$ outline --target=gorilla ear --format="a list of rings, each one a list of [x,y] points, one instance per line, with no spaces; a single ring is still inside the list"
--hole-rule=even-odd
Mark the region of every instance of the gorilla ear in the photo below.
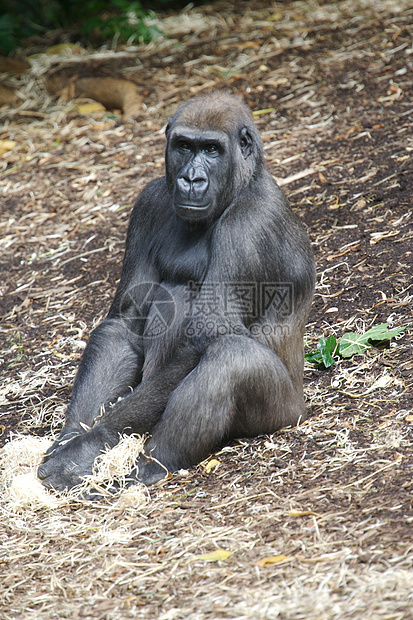
[[[240,146],[242,154],[245,160],[252,153],[253,141],[250,133],[249,132],[247,127],[245,127],[241,130],[240,135]]]

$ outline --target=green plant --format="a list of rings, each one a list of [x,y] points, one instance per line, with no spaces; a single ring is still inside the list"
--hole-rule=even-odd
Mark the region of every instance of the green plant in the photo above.
[[[74,29],[80,39],[85,39],[89,42],[101,43],[115,37],[124,42],[133,39],[148,41],[159,31],[154,27],[145,25],[145,17],[153,13],[147,9],[142,8],[141,2],[130,2],[126,0],[65,0],[42,0],[38,2],[34,2],[27,0],[4,0],[4,13],[0,18],[0,53],[8,53],[17,47],[26,38],[46,31],[50,29],[63,28]]]
[[[343,358],[349,358],[355,355],[364,353],[370,347],[387,341],[401,333],[406,326],[398,328],[388,329],[388,323],[382,323],[370,329],[363,334],[347,332],[338,340],[332,335],[320,338],[316,349],[305,355],[305,359],[316,366],[328,368],[335,363],[334,355]]]
[[[18,44],[18,26],[16,22],[10,14],[6,14],[1,16],[0,17],[0,52],[6,54],[16,48]]]
[[[116,36],[122,41],[127,41],[133,39],[148,41],[152,39],[155,34],[159,33],[158,29],[147,26],[144,19],[149,13],[143,10],[140,2],[130,2],[127,0],[111,0],[111,2],[103,2],[100,0],[90,0],[86,3],[87,7],[87,11],[82,10],[83,16],[80,32],[93,39],[109,40]]]

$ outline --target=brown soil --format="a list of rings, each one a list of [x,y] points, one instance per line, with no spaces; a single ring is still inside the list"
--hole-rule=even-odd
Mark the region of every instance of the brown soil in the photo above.
[[[2,338],[0,404],[1,441],[6,443],[14,432],[44,434],[59,426],[85,339],[95,323],[105,315],[118,280],[130,207],[145,183],[162,173],[164,138],[161,129],[180,101],[213,88],[225,88],[244,97],[252,109],[264,140],[268,163],[308,230],[317,259],[318,285],[308,325],[307,348],[314,348],[320,336],[367,329],[379,323],[409,327],[397,342],[345,361],[326,371],[305,367],[305,391],[313,416],[303,427],[234,444],[213,457],[221,464],[209,474],[201,466],[151,489],[151,502],[133,513],[118,514],[118,522],[131,532],[127,543],[114,542],[104,548],[104,561],[97,544],[78,553],[70,536],[60,543],[58,532],[42,531],[40,514],[31,515],[34,556],[5,545],[3,588],[4,617],[168,618],[413,618],[411,607],[413,495],[412,470],[412,223],[413,9],[408,1],[320,3],[290,2],[275,5],[259,2],[223,2],[187,11],[192,27],[181,16],[170,39],[101,57],[88,53],[54,61],[21,78],[19,107],[2,109],[5,124],[0,139],[16,141],[16,146],[1,157],[0,330]],[[135,119],[125,119],[117,112],[80,115],[71,104],[51,101],[43,86],[50,71],[72,76],[76,62],[76,75],[126,78],[136,84],[146,105]],[[202,565],[194,557],[220,546],[234,552],[225,562]],[[64,514],[78,524],[93,521],[96,508],[72,507]],[[4,534],[12,541],[18,528],[17,516],[7,515]],[[261,558],[281,555],[287,559],[259,568]]]

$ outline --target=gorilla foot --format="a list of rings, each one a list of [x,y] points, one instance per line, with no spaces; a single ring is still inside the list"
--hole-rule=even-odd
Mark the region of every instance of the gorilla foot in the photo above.
[[[130,478],[128,478],[128,487],[137,482],[141,482],[148,486],[152,485],[168,476],[170,471],[158,461],[154,459],[149,458],[143,454],[138,459],[135,467],[131,474]]]
[[[64,428],[59,436],[47,450],[43,458],[43,463],[54,457],[64,448],[67,443],[73,439],[81,434],[81,430],[76,428]]]
[[[94,462],[95,458],[107,447],[113,447],[117,441],[108,441],[108,437],[106,433],[99,429],[94,429],[91,431],[74,437],[74,438],[59,444],[56,450],[46,454],[43,462],[38,469],[38,477],[47,488],[52,488],[58,491],[68,490],[81,483],[84,477],[92,474]]]

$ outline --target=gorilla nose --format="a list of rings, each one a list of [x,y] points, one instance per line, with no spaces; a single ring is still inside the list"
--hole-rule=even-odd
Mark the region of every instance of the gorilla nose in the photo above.
[[[190,168],[190,169],[184,172],[182,176],[178,177],[177,181],[180,191],[188,193],[194,191],[197,193],[202,193],[207,190],[208,184],[208,179],[206,173],[202,170],[194,168]]]

